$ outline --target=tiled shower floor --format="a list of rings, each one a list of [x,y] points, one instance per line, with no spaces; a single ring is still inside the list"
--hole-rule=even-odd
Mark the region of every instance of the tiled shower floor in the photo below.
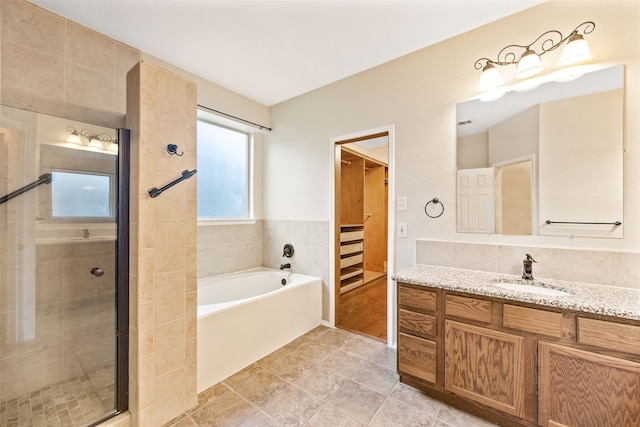
[[[165,427],[241,426],[246,427],[302,426],[311,427],[362,426],[392,427],[417,426],[442,427],[475,427],[495,425],[431,398],[411,387],[400,383],[396,371],[396,353],[382,342],[342,330],[318,327],[230,377],[199,394],[197,407],[168,423]]]
[[[104,382],[106,377],[113,384],[113,369],[103,369],[91,373],[92,379],[87,376],[77,378],[47,387],[11,400],[0,402],[0,427],[77,427],[84,426],[101,418],[114,406],[114,389],[113,385],[95,391],[94,386],[96,382]]]

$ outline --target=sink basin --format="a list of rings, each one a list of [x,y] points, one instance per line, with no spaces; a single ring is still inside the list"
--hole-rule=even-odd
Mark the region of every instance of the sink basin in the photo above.
[[[512,281],[514,282],[506,281],[501,281],[492,283],[492,285],[500,288],[512,291],[526,293],[542,295],[549,296],[568,296],[572,293],[563,290],[546,287],[524,283],[523,284],[524,280],[520,281]]]

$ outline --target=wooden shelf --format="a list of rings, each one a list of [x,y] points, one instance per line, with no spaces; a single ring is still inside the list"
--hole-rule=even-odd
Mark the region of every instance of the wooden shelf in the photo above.
[[[340,292],[341,294],[364,284],[364,269],[363,265],[364,259],[364,224],[350,224],[348,225],[342,225],[340,231]]]
[[[363,278],[357,277],[353,277],[345,280],[341,280],[340,294],[341,293],[342,294],[348,291],[363,285],[365,283],[364,282]]]
[[[341,275],[340,277],[341,281],[352,278],[353,277],[364,274],[364,272],[363,268],[359,267],[347,267],[342,269],[341,270]]]

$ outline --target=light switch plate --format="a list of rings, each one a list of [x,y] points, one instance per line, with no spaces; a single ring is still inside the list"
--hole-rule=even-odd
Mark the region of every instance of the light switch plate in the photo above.
[[[407,210],[406,197],[398,197],[397,200],[397,211],[405,211]]]
[[[397,237],[402,238],[406,238],[407,236],[407,224],[405,223],[398,223],[397,226]]]

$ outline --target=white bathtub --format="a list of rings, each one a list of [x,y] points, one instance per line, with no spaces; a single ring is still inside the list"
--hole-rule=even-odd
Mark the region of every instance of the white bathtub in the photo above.
[[[314,277],[283,271],[260,268],[230,275],[218,276],[198,280],[197,391],[201,392],[321,324],[321,279]]]

